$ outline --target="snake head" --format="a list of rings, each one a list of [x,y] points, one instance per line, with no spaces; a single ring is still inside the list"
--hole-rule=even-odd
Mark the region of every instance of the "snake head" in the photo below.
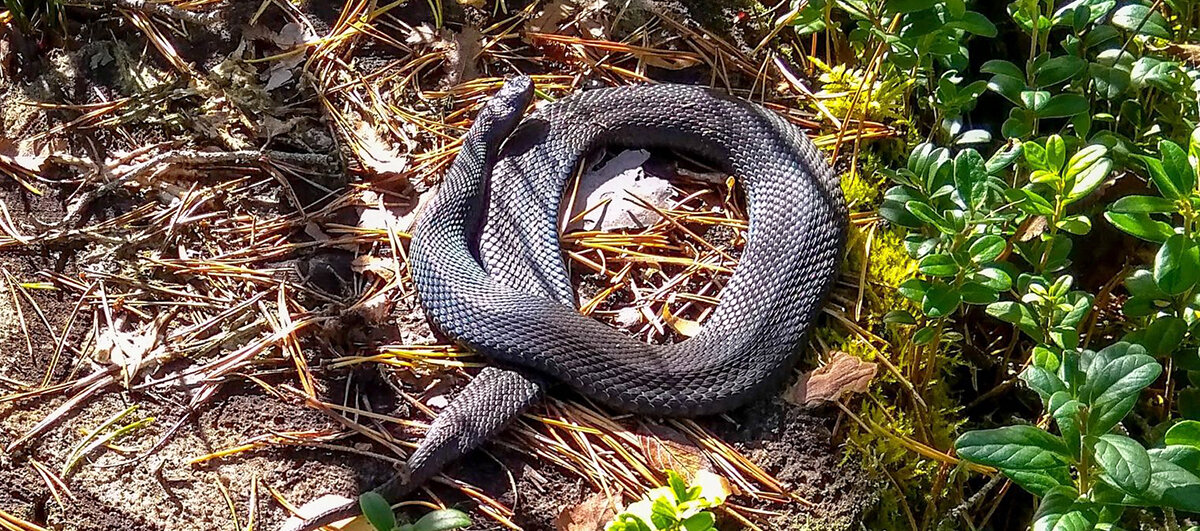
[[[528,76],[522,75],[508,79],[499,90],[489,99],[486,109],[490,119],[498,123],[507,124],[513,124],[508,127],[502,127],[502,129],[510,130],[521,116],[524,110],[529,105],[533,95],[533,82]]]

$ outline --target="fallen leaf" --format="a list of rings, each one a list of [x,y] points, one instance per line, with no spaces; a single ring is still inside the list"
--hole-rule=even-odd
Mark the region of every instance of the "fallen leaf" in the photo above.
[[[382,291],[355,306],[355,311],[369,324],[382,323],[387,320],[390,315],[393,304],[389,291]]]
[[[329,509],[340,506],[351,499],[341,495],[327,494],[304,504],[296,509],[299,516],[290,516],[281,528],[288,528],[299,524],[302,518],[309,518],[314,517]],[[335,522],[324,527],[326,529],[333,529],[341,531],[374,531],[365,517],[357,516]]]
[[[119,366],[123,384],[128,387],[145,363],[155,357],[152,352],[157,344],[161,328],[165,323],[165,317],[161,316],[155,320],[129,331],[122,330],[124,321],[120,316],[107,326],[103,326],[98,329],[93,355],[96,362],[103,364],[111,364]]]
[[[673,293],[668,299],[668,303],[662,305],[662,316],[664,321],[679,334],[685,337],[692,337],[700,333],[703,328],[702,324],[697,321],[677,316],[670,312],[670,305],[675,302],[675,297]]]
[[[709,469],[711,465],[701,449],[697,446],[682,433],[672,428],[659,425],[648,425],[649,434],[637,434],[638,439],[651,467],[660,470],[673,470],[690,483],[700,471]]]
[[[784,398],[791,404],[804,405],[817,401],[836,401],[844,394],[852,392],[859,393],[866,392],[869,384],[877,372],[877,364],[864,361],[845,352],[836,351],[830,361],[822,367],[804,375],[785,393]]]
[[[360,161],[365,169],[380,177],[404,174],[408,168],[408,159],[401,150],[381,136],[374,126],[364,120],[357,125],[354,135],[360,147],[358,151]]]
[[[576,200],[572,202],[568,218],[576,221],[567,224],[567,230],[610,230],[647,227],[659,221],[662,217],[656,212],[643,206],[636,198],[640,198],[660,209],[669,208],[671,199],[676,193],[668,180],[648,175],[642,167],[650,158],[649,152],[642,150],[627,150],[600,166],[588,171],[580,178],[576,194]]]
[[[353,271],[359,274],[373,274],[388,283],[395,278],[397,269],[397,264],[395,259],[365,254],[356,257],[351,263],[351,267]]]
[[[422,23],[414,28],[405,39],[405,43],[413,45],[424,44],[429,44],[438,40],[438,32],[428,23]]]
[[[600,531],[616,514],[613,505],[612,497],[598,491],[579,504],[572,507],[568,507],[561,511],[555,521],[556,531]]]
[[[446,54],[446,67],[449,76],[448,83],[454,85],[477,78],[479,74],[476,64],[476,60],[482,50],[483,40],[483,35],[479,28],[467,24],[460,32],[453,34],[452,45]]]
[[[623,328],[629,329],[642,322],[642,315],[637,307],[625,307],[619,309],[613,318],[616,324]]]
[[[560,26],[564,21],[571,20],[585,37],[595,39],[606,39],[607,30],[610,25],[607,15],[607,8],[609,4],[606,0],[554,0],[547,3],[540,14],[526,23],[526,33],[559,33]]]

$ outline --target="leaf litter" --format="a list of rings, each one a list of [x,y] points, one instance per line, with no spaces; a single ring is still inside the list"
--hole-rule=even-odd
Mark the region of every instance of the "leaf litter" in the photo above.
[[[0,263],[35,294],[9,304],[22,329],[0,331],[5,346],[30,345],[0,358],[0,403],[9,465],[44,462],[57,465],[80,441],[70,425],[95,425],[136,402],[152,423],[128,432],[130,455],[88,452],[68,481],[83,499],[75,509],[50,511],[49,521],[115,529],[145,520],[184,530],[206,521],[276,525],[301,501],[381,482],[420,437],[428,421],[482,361],[437,337],[424,324],[408,276],[405,246],[410,225],[450,160],[472,115],[507,73],[531,73],[540,92],[552,99],[581,89],[585,78],[609,85],[641,82],[664,70],[681,72],[712,65],[710,83],[725,87],[775,86],[745,53],[677,12],[593,2],[558,1],[489,15],[466,8],[465,23],[438,28],[424,6],[352,2],[319,18],[285,3],[237,3],[225,17],[251,29],[210,35],[190,20],[212,12],[206,2],[167,2],[113,11],[85,6],[79,33],[108,37],[72,60],[42,65],[41,79],[79,79],[89,90],[54,82],[24,93],[5,80],[4,107],[19,109],[0,136],[25,128],[24,148],[0,142],[0,162],[18,186],[0,189],[5,216]],[[738,493],[722,510],[722,518],[751,529],[768,529],[817,507],[794,493],[797,486],[832,500],[862,495],[831,484],[784,484],[750,457],[764,438],[727,443],[752,417],[673,421],[635,419],[557,394],[533,410],[490,447],[500,461],[475,454],[424,489],[434,504],[470,504],[485,527],[551,529],[558,514],[600,491],[613,506],[627,503],[666,479],[661,468],[718,473]],[[735,183],[695,164],[654,153],[621,171],[631,182],[585,204],[610,206],[609,231],[574,225],[563,234],[564,257],[575,276],[582,310],[648,341],[669,342],[693,335],[716,304],[744,243],[747,226]],[[40,472],[40,482],[0,493],[7,522],[33,517],[25,492],[63,491],[54,477]],[[816,137],[821,146],[839,138],[890,134],[884,125],[854,123],[852,130]],[[816,456],[833,453],[827,440],[793,445]],[[65,257],[59,265],[21,259],[48,253]],[[120,72],[114,85],[101,82],[104,68]],[[804,127],[813,123],[799,113],[784,114]],[[25,208],[33,191],[53,193]],[[126,22],[114,41],[108,24]],[[6,478],[29,469],[0,467]],[[786,408],[777,399],[761,407]]]

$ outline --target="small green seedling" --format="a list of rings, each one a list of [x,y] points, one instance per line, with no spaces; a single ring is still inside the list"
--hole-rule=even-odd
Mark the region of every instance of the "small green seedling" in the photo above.
[[[373,492],[368,492],[360,496],[359,502],[364,515],[373,528],[379,531],[447,531],[464,528],[471,525],[471,520],[465,513],[452,509],[444,509],[433,511],[424,515],[414,523],[408,523],[398,524],[391,507],[383,497]]]
[[[700,471],[690,487],[676,472],[668,470],[668,485],[650,490],[642,499],[631,504],[606,526],[605,531],[714,531],[715,518],[712,512],[705,510],[721,505],[728,494],[728,489],[719,476],[705,471]]]

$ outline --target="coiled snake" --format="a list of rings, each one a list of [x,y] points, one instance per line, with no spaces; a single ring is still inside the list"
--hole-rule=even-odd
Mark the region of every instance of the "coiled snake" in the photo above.
[[[562,382],[595,401],[621,410],[658,416],[696,416],[730,410],[782,381],[832,282],[844,243],[847,214],[836,176],[812,143],[790,123],[763,108],[700,87],[680,85],[649,85],[584,91],[544,106],[521,121],[534,89],[528,77],[511,78],[484,107],[463,140],[462,149],[415,229],[409,258],[419,298],[431,320],[448,335],[498,364],[481,372],[438,417],[399,475],[375,490],[391,501],[410,492],[448,463],[482,443],[540,397],[545,382]],[[701,158],[733,174],[745,189],[749,219],[748,241],[736,271],[720,295],[721,301],[698,335],[673,345],[651,346],[579,313],[558,243],[557,218],[564,187],[582,157],[603,146],[666,148]],[[306,530],[357,514],[357,504],[346,504],[309,520],[296,529]]]

